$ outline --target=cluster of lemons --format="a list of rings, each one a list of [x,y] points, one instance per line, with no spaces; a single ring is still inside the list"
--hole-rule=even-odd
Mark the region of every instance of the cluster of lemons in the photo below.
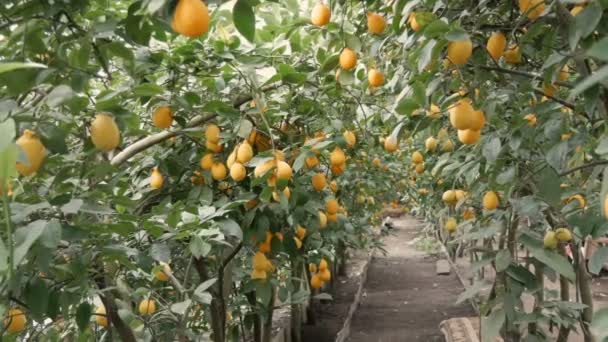
[[[327,261],[322,258],[317,267],[317,265],[313,263],[309,263],[309,271],[311,274],[310,285],[312,289],[319,289],[323,287],[325,283],[331,281],[331,273],[329,270]]]

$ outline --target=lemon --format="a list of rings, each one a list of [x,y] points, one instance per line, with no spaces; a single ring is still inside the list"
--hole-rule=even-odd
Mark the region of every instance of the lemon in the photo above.
[[[324,228],[328,225],[327,224],[328,219],[324,212],[319,211],[319,220],[320,228]]]
[[[235,162],[230,168],[230,175],[233,180],[237,182],[239,182],[245,179],[247,174],[246,169],[243,164],[239,163],[240,162]]]
[[[325,4],[319,3],[313,9],[311,13],[311,23],[316,26],[321,27],[326,25],[330,22],[331,16],[331,11],[329,7]]]
[[[577,5],[573,7],[570,12],[572,16],[577,16],[584,8],[585,7],[581,5]]]
[[[356,136],[352,131],[346,130],[345,132],[344,130],[343,136],[345,140],[348,147],[353,147],[356,143]]]
[[[386,27],[386,22],[383,16],[380,15],[376,13],[369,12],[367,15],[367,21],[368,31],[373,34],[379,34],[383,33]]]
[[[120,133],[118,127],[115,123],[114,118],[107,114],[97,114],[90,127],[90,133],[91,139],[96,148],[105,152],[113,150],[119,145],[120,139]]]
[[[559,228],[555,230],[555,236],[559,242],[568,242],[572,240],[572,235],[569,229],[565,228]]]
[[[257,165],[254,170],[254,175],[256,178],[264,176],[264,175],[272,169],[276,167],[277,160],[273,159],[269,159]]]
[[[474,110],[473,113],[470,124],[469,129],[474,130],[481,130],[484,126],[486,121],[485,118],[485,114],[483,111],[479,110]]]
[[[19,174],[23,176],[28,176],[37,172],[43,164],[46,154],[46,150],[39,138],[33,131],[26,129],[20,137],[16,141],[16,145],[18,145],[28,159],[25,163],[17,162],[16,164],[16,168]]]
[[[208,10],[204,2],[200,0],[179,0],[175,9],[172,21],[172,29],[176,32],[188,37],[194,38],[202,35],[208,32],[210,19]]]
[[[449,110],[449,117],[451,125],[455,128],[460,130],[469,129],[473,123],[474,110],[470,103],[469,99],[465,98],[460,100],[456,103],[451,106]]]
[[[318,274],[320,279],[324,282],[329,282],[331,279],[331,272],[327,269],[323,269],[325,270],[320,270]]]
[[[435,104],[431,104],[430,108],[426,113],[427,116],[432,119],[439,119],[441,116],[441,112],[440,108],[436,105]]]
[[[276,176],[279,180],[288,180],[292,178],[293,173],[291,168],[289,164],[281,160],[277,161]]]
[[[558,79],[563,82],[567,81],[569,79],[570,71],[570,70],[567,64],[563,66],[558,75]]]
[[[290,198],[291,192],[289,188],[287,187],[286,186],[283,190],[283,195],[288,199]],[[275,191],[274,191],[272,196],[275,201],[278,202],[280,201],[280,195]]]
[[[449,205],[453,205],[457,203],[457,195],[455,191],[453,190],[448,190],[444,192],[442,196],[442,200],[447,204]]]
[[[169,106],[161,106],[156,109],[152,115],[152,119],[154,126],[161,129],[165,129],[171,127],[173,120],[173,114]]]
[[[155,313],[156,311],[156,304],[154,300],[150,299],[145,299],[140,302],[139,307],[139,312],[141,316],[151,315]]]
[[[335,148],[330,154],[330,163],[333,165],[341,165],[345,163],[346,159],[345,153],[343,151],[340,147],[335,147]]]
[[[8,310],[6,317],[3,322],[6,329],[9,333],[17,333],[22,332],[25,328],[27,321],[26,317],[23,311],[16,308]]]
[[[384,140],[384,149],[390,153],[395,152],[398,148],[398,142],[396,137],[391,135]]]
[[[486,210],[493,210],[497,208],[498,208],[499,203],[499,199],[497,194],[496,193],[492,191],[487,191],[489,192],[486,192],[482,200],[482,207]]]
[[[301,240],[303,240],[305,238],[307,230],[303,227],[299,225],[298,226],[296,232],[296,236]]]
[[[437,141],[434,137],[431,136],[425,140],[425,147],[427,151],[432,152],[436,150],[438,142]]]
[[[253,157],[253,150],[250,144],[246,141],[245,141],[239,145],[236,151],[236,161],[242,164],[244,164],[250,161]]]
[[[150,185],[152,189],[159,189],[163,186],[164,180],[163,176],[160,172],[157,167],[154,167],[151,174],[150,181]]]
[[[559,241],[558,240],[554,231],[547,231],[544,237],[543,242],[544,247],[548,249],[555,249],[557,246]]]
[[[204,170],[210,170],[215,162],[214,158],[212,153],[207,153],[201,158],[200,163],[200,167]]]
[[[264,280],[267,279],[267,272],[264,270],[258,270],[254,269],[251,273],[250,275],[252,280],[256,280],[256,279],[260,280]]]
[[[521,14],[526,14],[529,20],[533,20],[539,17],[545,9],[545,5],[543,0],[519,0],[518,3]]]
[[[523,118],[529,122],[527,124],[530,126],[535,126],[537,123],[537,119],[536,115],[532,114],[528,114]]]
[[[458,224],[455,218],[450,218],[446,221],[445,225],[445,229],[450,233],[454,233],[457,229]]]
[[[417,32],[422,28],[421,26],[416,19],[416,13],[414,12],[412,12],[408,18],[408,22],[413,31]]]
[[[375,167],[379,167],[381,166],[381,162],[379,158],[374,158],[372,162],[372,163]]]
[[[506,63],[511,64],[513,65],[518,64],[521,62],[521,56],[520,47],[517,45],[511,45],[504,53],[504,59]]]
[[[416,164],[415,169],[416,173],[418,174],[422,174],[424,172],[425,168],[424,164],[422,163],[418,163],[420,164]]]
[[[491,57],[495,60],[499,60],[503,53],[506,47],[507,42],[504,34],[500,32],[494,32],[487,41],[486,48]]]
[[[333,165],[331,166],[331,170],[332,174],[337,176],[343,174],[345,170],[346,166],[345,164],[341,164],[337,165]]]
[[[305,163],[307,167],[311,169],[314,168],[318,165],[319,165],[319,161],[318,157],[314,156],[310,156],[305,159]]]
[[[454,149],[454,144],[452,140],[450,139],[448,139],[442,143],[441,147],[441,151],[444,152],[452,152]]]
[[[100,306],[96,308],[95,313],[95,320],[98,325],[104,327],[105,329],[108,325],[108,319],[106,314],[106,310],[104,306]]]
[[[336,199],[331,198],[326,201],[326,212],[331,215],[333,214],[337,214],[337,213],[339,209],[339,205]]]
[[[321,173],[316,173],[312,178],[312,183],[313,189],[319,192],[324,190],[327,185],[325,174]]]
[[[217,145],[218,141],[219,143],[221,130],[220,129],[217,125],[213,124],[209,124],[206,128],[205,133],[206,140]]]
[[[373,68],[369,70],[368,77],[368,81],[371,87],[378,87],[383,85],[384,83],[384,74],[377,69]]]
[[[448,46],[448,58],[450,62],[456,65],[463,65],[467,63],[472,54],[473,46],[471,41],[467,38],[466,40],[450,42]]]
[[[331,180],[330,186],[330,190],[335,193],[338,191],[338,185],[336,181],[334,179],[332,182]]]
[[[211,170],[212,178],[217,181],[220,181],[225,179],[227,175],[227,170],[223,163],[215,162],[212,167]]]
[[[458,130],[458,137],[460,141],[461,142],[466,145],[470,145],[474,144],[479,141],[481,134],[479,130],[467,129],[465,130]]]
[[[323,287],[323,282],[318,274],[313,274],[310,281],[310,285],[312,289],[319,289]]]
[[[206,141],[206,143],[205,145],[208,150],[214,152],[214,153],[218,153],[222,151],[223,148],[221,144],[212,142],[213,141]]]
[[[169,276],[167,275],[171,273],[171,269],[170,267],[167,263],[161,262],[160,265],[162,270],[158,270],[154,275],[155,279],[159,280],[160,281],[165,282],[169,280]]]
[[[309,263],[309,267],[308,268],[310,273],[313,274],[317,272],[317,265],[313,263]]]
[[[424,157],[423,156],[419,151],[416,151],[412,154],[411,158],[412,162],[416,164],[419,164],[423,162],[424,161]]]
[[[346,70],[350,70],[354,68],[356,65],[357,61],[357,57],[356,53],[352,50],[348,48],[344,48],[341,53],[339,57],[339,63],[342,69]]]

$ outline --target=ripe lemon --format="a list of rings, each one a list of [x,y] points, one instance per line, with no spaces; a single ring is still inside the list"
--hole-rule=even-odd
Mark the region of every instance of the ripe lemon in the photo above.
[[[319,289],[323,287],[323,282],[318,274],[313,274],[310,281],[310,285],[312,289]]]
[[[230,153],[226,161],[226,164],[229,169],[236,161],[236,152],[238,148],[237,146],[231,153]]]
[[[384,74],[378,70],[374,68],[370,70],[368,74],[368,81],[371,87],[378,87],[383,85],[384,83]]]
[[[120,133],[118,127],[115,122],[113,117],[107,114],[97,114],[91,125],[90,130],[91,139],[96,148],[105,152],[113,150],[119,145],[120,139]]]
[[[221,152],[223,148],[221,144],[212,142],[213,141],[206,141],[206,145],[205,145],[207,149],[215,153],[217,153]]]
[[[559,241],[558,240],[554,231],[547,231],[544,237],[543,242],[544,247],[548,249],[555,249],[557,246]]]
[[[324,190],[327,185],[325,174],[321,173],[316,173],[312,178],[312,185],[315,190],[319,192],[323,190]]]
[[[559,228],[555,230],[555,236],[559,242],[568,242],[572,240],[572,235],[569,229],[565,228]]]
[[[152,115],[152,119],[154,126],[161,129],[165,129],[171,127],[173,120],[173,114],[170,107],[166,106],[161,106],[156,109]]]
[[[163,176],[156,166],[154,167],[151,174],[150,181],[150,187],[153,189],[159,189],[163,186],[164,180]]]
[[[479,110],[474,110],[473,113],[471,123],[469,127],[469,129],[474,130],[481,130],[484,126],[486,121],[485,118],[485,114],[483,111]]]
[[[498,208],[499,203],[499,199],[497,194],[493,191],[490,191],[486,192],[482,200],[482,207],[486,210],[493,210],[497,208]]]
[[[569,203],[574,200],[577,200],[579,204],[580,208],[584,209],[586,206],[586,200],[584,196],[580,194],[576,194],[567,198],[564,202]]]
[[[345,132],[344,130],[343,136],[346,142],[348,147],[353,147],[356,143],[356,136],[352,131],[346,130]]]
[[[24,163],[18,162],[16,164],[16,168],[19,174],[23,176],[28,176],[38,171],[43,163],[46,155],[46,151],[38,136],[32,131],[26,129],[20,137],[16,140],[16,144],[19,146],[26,156],[28,160]]]
[[[499,60],[503,53],[506,47],[507,42],[504,34],[500,32],[494,32],[487,41],[486,48],[491,57],[495,60]]]
[[[250,275],[250,276],[252,280],[257,280],[255,279],[263,280],[267,279],[267,272],[264,270],[259,270],[253,269]]]
[[[250,144],[246,141],[245,141],[239,145],[236,151],[236,159],[239,163],[244,164],[248,162],[252,159],[253,155],[253,150]]]
[[[411,157],[412,162],[416,164],[419,164],[423,162],[424,161],[424,157],[423,156],[419,151],[414,151]]]
[[[307,167],[311,169],[314,168],[318,165],[319,165],[319,161],[318,157],[314,156],[310,156],[305,159],[305,163]]]
[[[25,328],[27,321],[26,317],[23,311],[17,308],[8,310],[7,315],[3,322],[6,329],[9,333],[17,333],[22,332]]]
[[[526,14],[529,20],[533,20],[539,17],[545,9],[545,5],[543,0],[519,0],[518,2],[521,15],[522,14]]]
[[[608,194],[607,194],[603,201],[603,208],[604,212],[603,212],[605,217],[608,219]]]
[[[213,124],[209,124],[206,128],[205,133],[206,140],[213,143],[217,144],[219,142],[221,130],[220,129],[217,125]]]
[[[450,139],[448,139],[442,143],[441,147],[441,151],[444,152],[452,152],[454,149],[454,144],[452,140]]]
[[[323,282],[329,282],[331,279],[331,272],[327,269],[323,270],[320,270],[318,274],[320,278]]]
[[[313,9],[311,13],[311,23],[316,26],[321,27],[326,25],[330,22],[331,16],[331,11],[329,7],[325,4],[319,3]]]
[[[447,204],[449,205],[453,205],[457,203],[457,195],[455,191],[453,190],[448,190],[444,192],[442,196],[442,200]]]
[[[339,209],[339,205],[336,199],[331,198],[326,201],[326,212],[331,215],[333,214],[337,214],[337,213]]]
[[[155,279],[159,280],[160,281],[165,282],[169,280],[169,276],[167,275],[171,273],[171,269],[170,267],[167,263],[161,262],[160,265],[162,270],[158,270],[154,275]]]
[[[310,273],[313,274],[317,272],[317,265],[313,263],[309,263],[309,267],[308,268]]]
[[[154,300],[152,299],[145,299],[140,302],[139,307],[139,312],[141,316],[151,315],[155,313],[156,311],[156,304]]]
[[[223,163],[217,162],[215,162],[212,167],[211,170],[212,178],[217,181],[220,181],[225,179],[227,175],[227,170]]]
[[[425,168],[424,164],[422,163],[418,163],[420,164],[416,164],[415,169],[416,173],[418,174],[422,174],[424,172]]]
[[[435,104],[431,104],[430,108],[426,113],[427,117],[431,118],[432,119],[439,119],[441,116],[441,112],[440,108],[436,105]]]
[[[341,164],[337,165],[333,165],[331,166],[331,170],[332,174],[338,176],[343,174],[345,170],[346,166],[345,164]]]
[[[230,175],[233,180],[237,182],[239,182],[245,179],[247,174],[246,169],[243,165],[243,164],[236,162],[230,168]]]
[[[422,28],[421,26],[416,19],[416,13],[414,12],[412,12],[408,18],[408,22],[413,31],[417,32]]]
[[[95,311],[95,320],[98,325],[104,327],[105,329],[108,325],[108,319],[106,315],[106,310],[104,306],[103,305],[98,307],[97,307]]]
[[[339,57],[339,63],[342,69],[346,70],[350,70],[354,68],[356,65],[357,61],[357,57],[356,53],[352,50],[348,48],[344,48]]]
[[[520,47],[517,45],[511,45],[504,53],[504,59],[506,63],[514,65],[519,64],[521,61],[521,56]]]
[[[284,196],[288,199],[290,198],[291,192],[289,188],[290,187],[285,187],[282,192]],[[275,201],[278,202],[280,201],[280,194],[275,191],[274,191],[272,196]]]
[[[276,176],[279,180],[287,180],[291,179],[293,174],[292,169],[288,163],[281,160],[277,161]]]
[[[475,214],[473,209],[472,208],[468,208],[463,212],[463,216],[462,214],[464,220],[471,220],[475,218]]]
[[[296,232],[296,236],[301,240],[303,240],[305,237],[307,232],[305,228],[299,225],[298,226]]]
[[[445,225],[445,229],[450,233],[454,233],[457,229],[458,224],[455,218],[450,218],[446,221]]]
[[[573,7],[570,12],[572,16],[577,16],[584,8],[585,7],[581,5],[577,5]]]
[[[432,152],[436,150],[438,142],[437,141],[434,137],[431,136],[425,140],[425,147],[427,151]]]
[[[276,166],[277,160],[275,159],[269,159],[257,165],[254,170],[254,175],[256,178],[264,176],[265,174]]]
[[[321,261],[319,263],[319,269],[320,271],[325,270],[327,270],[329,265],[328,264],[326,260],[325,259],[321,259]]]
[[[396,137],[392,135],[384,139],[384,147],[386,151],[390,153],[395,152],[398,148],[398,142]]]
[[[472,43],[469,39],[461,41],[454,41],[449,43],[448,48],[448,58],[450,62],[456,65],[463,65],[467,63],[472,54],[473,47]]]
[[[453,191],[455,191],[457,201],[459,201],[465,198],[466,194],[463,190],[459,189]]]
[[[458,130],[458,137],[460,141],[461,142],[466,145],[470,145],[474,144],[478,141],[479,141],[481,134],[479,130],[465,129],[467,130]]]
[[[321,229],[326,227],[328,219],[324,212],[319,211],[319,221],[320,227]]]
[[[449,117],[451,125],[455,128],[460,130],[469,129],[473,123],[474,110],[470,103],[470,100],[465,98],[458,101],[457,103],[453,104],[449,110]]]
[[[372,162],[372,163],[375,167],[379,167],[381,166],[381,162],[379,158],[374,158]]]
[[[335,193],[338,191],[338,185],[336,181],[334,179],[332,182],[331,180],[330,186],[330,190]]]
[[[531,126],[535,126],[537,123],[537,119],[536,115],[532,114],[528,114],[523,118],[528,121],[528,125]]]
[[[172,21],[172,29],[176,32],[188,37],[194,38],[202,35],[208,32],[210,19],[208,10],[204,2],[200,0],[179,0],[175,9]]]
[[[212,153],[207,153],[201,158],[200,163],[200,167],[204,170],[210,170],[215,162]]]
[[[266,270],[268,262],[268,260],[264,253],[258,251],[253,257],[252,260],[252,265],[253,269],[258,270]],[[270,235],[270,240],[272,239],[272,235]],[[268,235],[267,233],[267,241],[268,239],[269,233]]]
[[[543,90],[543,94],[548,97],[550,97],[554,96],[556,89],[552,84],[549,84],[545,83],[542,88]]]
[[[330,163],[333,165],[341,165],[345,163],[346,159],[346,157],[344,151],[339,147],[335,147],[335,148],[330,154]]]
[[[386,27],[386,22],[383,16],[380,15],[376,13],[369,12],[367,15],[367,23],[368,31],[373,34],[379,34],[383,33]]]
[[[563,82],[567,81],[569,79],[570,71],[570,70],[567,64],[563,66],[558,75],[558,79]]]
[[[302,245],[302,241],[296,237],[293,238],[296,245],[297,250],[298,249],[301,249]]]

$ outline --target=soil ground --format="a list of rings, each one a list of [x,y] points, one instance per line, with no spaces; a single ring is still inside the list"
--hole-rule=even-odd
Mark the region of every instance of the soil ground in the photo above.
[[[467,302],[455,306],[456,299],[464,290],[455,274],[444,276],[436,275],[435,270],[436,258],[415,249],[413,241],[420,227],[420,222],[406,216],[393,219],[395,228],[385,240],[387,255],[376,255],[371,263],[361,304],[353,318],[349,342],[422,342],[445,341],[439,329],[440,322],[446,319],[457,317],[469,317],[477,315]]]

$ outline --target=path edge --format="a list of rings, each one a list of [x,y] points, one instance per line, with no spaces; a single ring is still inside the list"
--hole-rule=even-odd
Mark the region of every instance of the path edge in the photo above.
[[[373,257],[375,249],[373,249],[368,253],[360,278],[360,282],[356,293],[353,301],[350,305],[348,313],[343,325],[342,329],[336,334],[335,342],[345,342],[348,337],[349,337],[352,319],[360,303],[363,292],[364,286],[366,282],[368,273],[369,266]]]

